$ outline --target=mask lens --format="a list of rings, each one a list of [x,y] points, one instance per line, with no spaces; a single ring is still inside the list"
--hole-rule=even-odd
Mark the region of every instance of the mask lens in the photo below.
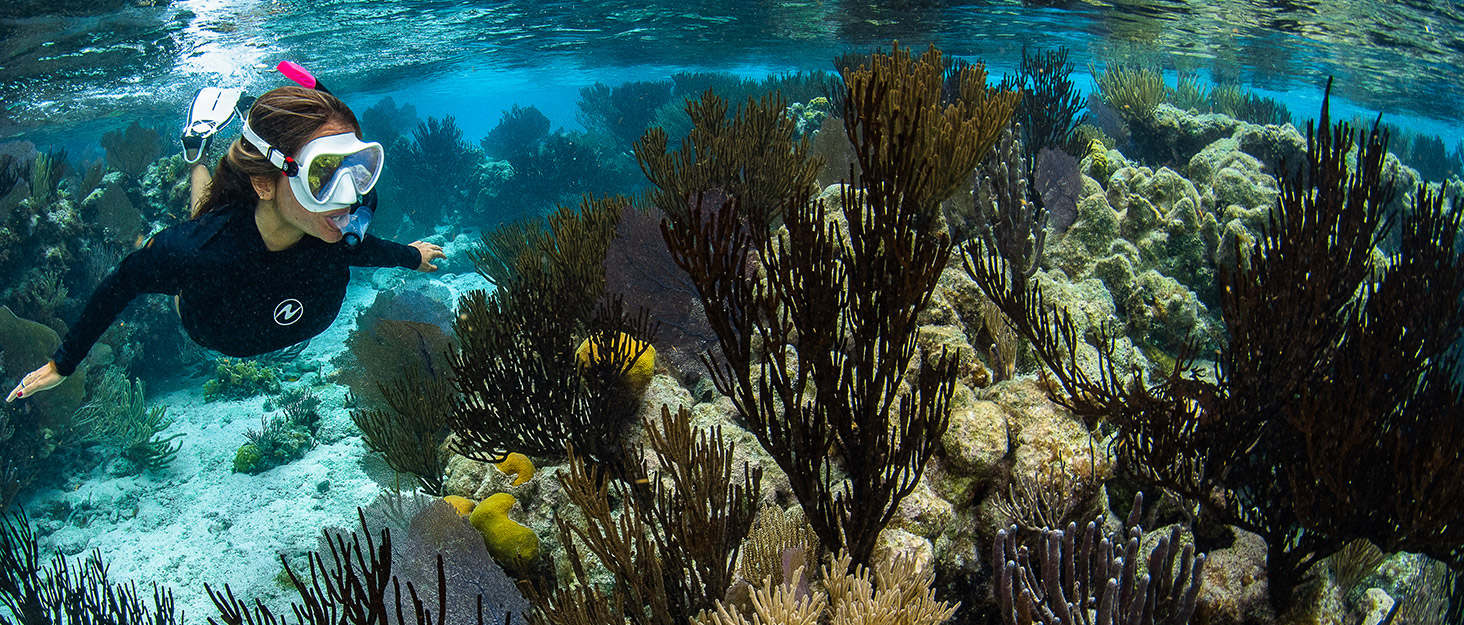
[[[368,148],[349,154],[320,154],[310,161],[306,180],[311,194],[317,201],[324,202],[333,194],[339,181],[349,177],[353,183],[357,193],[364,193],[372,187],[380,171],[381,161],[381,151],[375,148]]]
[[[342,155],[330,154],[322,154],[313,159],[310,163],[307,175],[307,182],[311,195],[318,201],[322,201],[329,197],[331,188],[338,171],[346,157]]]
[[[350,174],[358,192],[364,194],[374,185],[375,180],[381,169],[381,163],[380,154],[377,150],[368,148],[347,156],[342,163],[342,170]]]

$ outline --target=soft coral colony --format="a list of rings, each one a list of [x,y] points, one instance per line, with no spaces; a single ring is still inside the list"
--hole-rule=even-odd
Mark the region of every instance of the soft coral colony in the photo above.
[[[842,97],[829,98],[843,125],[830,122],[811,140],[776,93],[734,107],[710,90],[685,104],[691,127],[677,150],[665,129],[653,128],[632,144],[652,187],[642,207],[626,197],[586,197],[555,212],[487,235],[474,258],[475,268],[497,288],[461,299],[450,339],[413,342],[432,348],[393,381],[379,380],[380,401],[364,406],[357,417],[371,444],[433,497],[397,501],[360,517],[361,532],[330,532],[304,571],[285,566],[299,598],[296,621],[320,624],[444,621],[583,625],[906,622],[908,625],[999,618],[1008,623],[1187,623],[1198,612],[1221,619],[1201,596],[1208,566],[1201,538],[1182,522],[1161,531],[1156,499],[1187,512],[1196,525],[1216,522],[1260,536],[1270,601],[1280,610],[1296,603],[1315,564],[1362,538],[1387,551],[1416,551],[1464,567],[1464,442],[1456,351],[1463,325],[1464,261],[1457,246],[1464,203],[1423,184],[1402,207],[1386,166],[1387,133],[1332,122],[1326,99],[1257,234],[1233,233],[1204,260],[1216,262],[1212,301],[1224,331],[1168,341],[1179,353],[1160,364],[1063,295],[1077,289],[1043,258],[1047,237],[1082,236],[1096,227],[1096,202],[1067,200],[1062,227],[1050,226],[1063,184],[1103,188],[1051,152],[1082,151],[1083,171],[1134,177],[1095,127],[1081,125],[1065,53],[1027,56],[1017,78],[992,88],[982,65],[952,62],[934,48],[840,58]],[[1090,465],[1080,481],[1060,451],[1048,462],[1063,469],[1016,476],[1003,439],[988,466],[1004,463],[1010,476],[960,476],[976,389],[1034,367],[1044,383],[1017,380],[987,389],[1040,389],[1081,420]],[[171,621],[171,599],[159,589],[150,607],[131,588],[112,585],[104,571],[72,577],[64,567],[42,570],[24,517],[12,517],[2,538],[6,574],[0,588],[14,614],[79,622],[93,612],[122,622]],[[1108,218],[1132,238],[1146,206],[1145,232],[1203,222],[1198,201],[1174,201],[1170,216],[1143,200]],[[703,366],[681,369],[715,401],[693,402],[671,376],[652,377],[649,363],[685,347],[664,338],[698,335]],[[263,606],[210,590],[225,623],[274,623],[283,620]],[[958,341],[933,329],[931,320],[966,297],[989,321],[967,323]],[[632,256],[635,276],[605,275],[618,247],[652,242],[662,253]],[[700,310],[653,316],[659,298],[689,298]],[[447,468],[469,461],[500,466],[468,482]],[[1153,494],[1110,506],[1101,493],[1141,487]],[[996,438],[1026,438],[1040,429],[1028,415]],[[93,587],[124,600],[57,603]],[[1152,122],[1154,103],[1126,107],[1136,128]],[[835,164],[846,181],[821,190],[820,171]],[[616,227],[661,214],[659,229]],[[1200,345],[1216,350],[1214,367],[1199,367]],[[1139,247],[1111,236],[1113,251]]]

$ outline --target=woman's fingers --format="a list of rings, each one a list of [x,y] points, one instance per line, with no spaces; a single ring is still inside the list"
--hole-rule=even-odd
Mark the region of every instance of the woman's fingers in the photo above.
[[[56,371],[54,363],[48,362],[47,364],[25,376],[7,397],[6,402],[12,402],[18,398],[23,398],[31,396],[38,392],[54,387],[66,378]]]

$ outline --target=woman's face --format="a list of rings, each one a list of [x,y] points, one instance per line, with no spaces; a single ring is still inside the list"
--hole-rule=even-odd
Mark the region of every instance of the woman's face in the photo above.
[[[309,235],[329,243],[339,242],[343,236],[340,230],[332,223],[331,218],[350,212],[348,208],[322,213],[311,212],[301,205],[291,187],[288,177],[282,173],[275,178],[275,200],[280,214],[287,223]],[[337,120],[333,120],[323,125],[311,136],[309,141],[321,137],[355,132],[354,128]]]

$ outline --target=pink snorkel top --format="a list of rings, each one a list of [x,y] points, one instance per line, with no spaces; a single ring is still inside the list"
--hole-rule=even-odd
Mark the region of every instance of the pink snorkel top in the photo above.
[[[277,65],[276,69],[293,81],[303,87],[320,90],[329,93],[330,91],[321,84],[310,72],[300,65],[292,61],[282,61]]]

